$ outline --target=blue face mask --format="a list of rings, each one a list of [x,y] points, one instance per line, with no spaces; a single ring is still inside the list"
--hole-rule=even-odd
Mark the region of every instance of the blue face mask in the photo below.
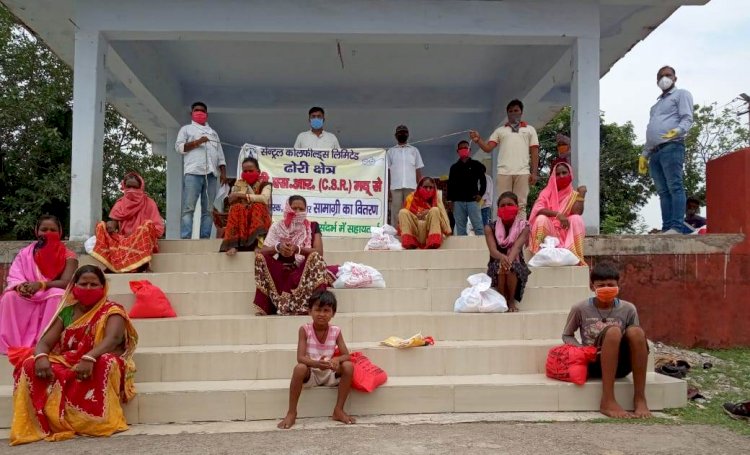
[[[320,118],[313,118],[311,119],[310,120],[310,124],[313,129],[320,129],[322,128],[324,123],[324,119]]]

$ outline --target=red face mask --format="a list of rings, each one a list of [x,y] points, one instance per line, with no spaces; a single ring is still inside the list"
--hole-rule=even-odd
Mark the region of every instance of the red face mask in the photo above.
[[[420,187],[417,191],[418,196],[423,200],[431,200],[432,198],[435,194],[435,190],[434,188],[430,188]]]
[[[254,185],[257,181],[258,180],[260,175],[259,171],[255,170],[253,171],[243,171],[241,175],[241,178],[250,185]]]
[[[470,154],[470,149],[468,148],[460,148],[458,151],[459,157],[462,159],[469,158]]]
[[[193,121],[202,125],[206,125],[205,124],[207,120],[207,113],[202,111],[193,111],[191,115]]]
[[[595,290],[595,293],[598,300],[604,303],[610,303],[615,300],[619,293],[619,287],[600,287]]]
[[[506,205],[508,206],[499,207],[497,213],[499,218],[504,222],[509,222],[515,220],[517,216],[519,211],[519,207],[514,205]]]
[[[557,190],[561,190],[567,188],[572,182],[572,177],[569,173],[568,175],[560,177],[556,177]]]
[[[45,241],[45,245],[53,245],[60,242],[61,241],[60,234],[59,232],[51,231],[38,235],[41,241],[42,237]]]
[[[90,307],[94,305],[100,301],[104,298],[104,288],[101,287],[97,288],[85,288],[75,285],[72,289],[72,293],[75,299],[81,304],[86,307]]]
[[[570,146],[566,144],[558,144],[557,147],[558,153],[562,155],[568,153],[570,150]]]

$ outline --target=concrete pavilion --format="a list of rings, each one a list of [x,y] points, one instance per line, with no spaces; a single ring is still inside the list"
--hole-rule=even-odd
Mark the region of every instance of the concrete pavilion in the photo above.
[[[155,153],[167,156],[167,207],[168,237],[178,238],[182,164],[173,147],[178,128],[189,121],[189,104],[198,99],[209,104],[210,122],[225,143],[291,146],[297,133],[307,129],[307,108],[319,104],[327,109],[327,129],[337,134],[343,147],[389,146],[396,124],[409,124],[413,140],[476,128],[486,137],[504,118],[505,103],[516,97],[526,103],[525,119],[540,128],[563,106],[572,105],[573,159],[579,182],[590,188],[584,220],[590,233],[599,232],[599,78],[633,47],[682,5],[702,5],[709,0],[363,0],[345,1],[323,0],[203,0],[0,0],[74,69],[74,111],[71,204],[71,239],[90,237],[101,212],[103,120],[106,100],[150,138]],[[443,174],[453,160],[457,135],[420,146],[429,174]],[[237,148],[225,146],[230,176],[234,173]],[[654,68],[637,68],[635,77],[653,77]]]

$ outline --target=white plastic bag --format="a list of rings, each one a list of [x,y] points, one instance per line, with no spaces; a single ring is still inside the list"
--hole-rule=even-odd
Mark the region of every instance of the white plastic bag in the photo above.
[[[455,301],[454,308],[454,312],[467,313],[494,313],[507,312],[508,308],[506,300],[501,294],[491,287],[491,278],[483,273],[468,276],[467,280],[471,286],[462,291],[460,297]]]
[[[546,236],[539,250],[529,261],[529,266],[536,267],[547,267],[570,266],[578,265],[580,261],[576,255],[566,248],[558,247],[560,242],[558,238],[551,236]]]
[[[395,236],[397,232],[396,229],[387,224],[381,227],[370,227],[371,238],[368,241],[365,247],[365,251],[372,250],[404,250],[401,244]]]
[[[346,262],[340,266],[337,274],[337,278],[334,282],[333,287],[337,289],[352,288],[385,288],[386,284],[382,274],[374,268],[366,265],[352,262]]]
[[[225,214],[225,209],[224,202],[230,193],[230,189],[229,185],[225,183],[218,189],[213,205],[216,211],[221,214]]]
[[[93,252],[96,242],[96,237],[92,236],[84,242],[84,248],[87,254],[91,254]]]

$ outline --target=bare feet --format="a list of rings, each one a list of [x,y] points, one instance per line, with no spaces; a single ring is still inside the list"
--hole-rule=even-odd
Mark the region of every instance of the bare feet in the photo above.
[[[296,412],[288,412],[288,413],[285,417],[277,426],[280,429],[289,429],[295,424],[297,415]]]
[[[600,405],[600,413],[601,413],[608,417],[618,419],[626,419],[634,417],[622,408],[615,400],[610,401],[602,401]]]
[[[514,299],[513,301],[508,301],[508,312],[518,312],[519,310],[519,309],[515,303]]]
[[[634,410],[633,414],[635,418],[643,419],[647,419],[653,417],[647,405],[645,398],[640,399],[634,399]]]
[[[339,421],[345,424],[353,424],[357,421],[354,417],[350,416],[343,411],[343,409],[335,408],[331,417],[333,421],[334,420]]]
[[[233,256],[237,253],[237,249],[235,248],[231,248],[226,251],[227,256]]]

